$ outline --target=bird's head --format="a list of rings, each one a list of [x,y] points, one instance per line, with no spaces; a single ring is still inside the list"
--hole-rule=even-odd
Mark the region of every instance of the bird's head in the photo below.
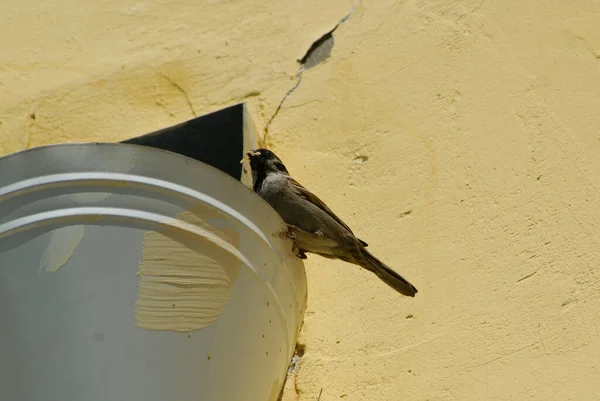
[[[253,175],[258,174],[280,173],[289,174],[285,166],[279,158],[270,150],[261,148],[259,149],[252,150],[247,153]]]

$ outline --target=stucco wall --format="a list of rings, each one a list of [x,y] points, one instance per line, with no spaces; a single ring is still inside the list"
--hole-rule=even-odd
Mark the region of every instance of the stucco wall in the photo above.
[[[307,349],[296,375],[288,383],[285,400],[336,400],[464,400],[599,400],[600,320],[599,220],[600,156],[600,3],[596,1],[511,0],[507,1],[341,1],[152,1],[4,0],[0,8],[0,154],[49,143],[82,140],[113,141],[145,133],[245,100],[259,129],[273,117],[267,139],[299,181],[316,192],[369,244],[372,251],[409,278],[420,291],[415,299],[401,298],[369,274],[349,265],[312,256],[306,261],[309,277],[309,305],[302,337]],[[342,21],[332,34],[335,42],[330,58],[303,73],[295,90],[300,60],[315,41]]]

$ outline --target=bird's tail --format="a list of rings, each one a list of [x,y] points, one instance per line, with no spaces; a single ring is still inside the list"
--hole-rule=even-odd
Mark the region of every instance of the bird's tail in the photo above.
[[[382,262],[365,249],[363,247],[361,251],[363,255],[363,259],[361,263],[361,266],[377,275],[382,281],[395,290],[400,293],[407,296],[414,297],[418,291],[412,284]]]

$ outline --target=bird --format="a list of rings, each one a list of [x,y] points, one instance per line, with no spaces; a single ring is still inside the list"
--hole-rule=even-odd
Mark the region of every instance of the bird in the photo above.
[[[288,237],[296,243],[294,249],[297,257],[306,259],[306,253],[313,253],[329,259],[338,259],[361,267],[373,273],[386,284],[401,294],[412,297],[418,292],[416,287],[373,255],[367,250],[368,244],[355,236],[351,229],[319,198],[291,177],[287,169],[279,157],[273,151],[263,148],[247,151],[245,160],[249,160],[252,179],[252,189],[276,211],[287,225],[286,231],[279,233],[279,237]]]

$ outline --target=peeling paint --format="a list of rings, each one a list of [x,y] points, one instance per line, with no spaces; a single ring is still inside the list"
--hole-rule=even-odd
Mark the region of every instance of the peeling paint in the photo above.
[[[334,45],[333,30],[324,35],[314,43],[304,57],[299,61],[305,70],[308,70],[316,66],[326,60],[330,55]]]

